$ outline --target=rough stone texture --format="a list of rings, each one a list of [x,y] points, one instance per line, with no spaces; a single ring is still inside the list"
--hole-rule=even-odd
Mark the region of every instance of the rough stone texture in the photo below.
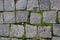
[[[39,11],[39,9],[38,0],[28,0],[27,9],[27,10],[31,10],[29,11],[34,10],[35,11]]]
[[[12,40],[21,40],[23,39],[12,38]]]
[[[60,12],[58,12],[58,19],[60,23]]]
[[[53,24],[53,34],[59,36],[60,36],[60,24]]]
[[[3,24],[3,12],[0,12],[0,24]]]
[[[26,28],[26,38],[32,38],[36,37],[37,31],[37,27],[36,26],[28,25],[27,23]]]
[[[52,40],[60,40],[60,37],[53,37]]]
[[[25,39],[28,40],[37,40],[35,39]]]
[[[26,11],[17,11],[16,14],[16,22],[26,22],[28,18],[28,12]]]
[[[60,10],[60,0],[50,0],[51,6],[51,10],[54,10],[52,9],[56,10]]]
[[[13,36],[18,37],[22,37],[24,33],[24,29],[23,25],[11,25],[11,27],[10,36],[15,37]]]
[[[56,11],[47,11],[43,12],[43,21],[47,23],[56,23]]]
[[[3,13],[4,17],[4,23],[15,23],[15,16],[14,12],[5,12]]]
[[[7,24],[0,24],[0,36],[9,36],[9,25]]]
[[[0,11],[3,11],[3,0],[0,0]]]
[[[0,40],[9,40],[9,38],[7,38],[1,37]]]
[[[40,38],[40,40],[52,40],[50,39],[46,39]]]
[[[49,10],[49,0],[41,0],[39,1],[40,5],[40,10]]]
[[[4,0],[4,9],[9,11],[14,10],[14,0]]]
[[[51,38],[51,26],[39,26],[38,29],[38,33],[39,37],[46,38]]]
[[[30,23],[33,24],[39,24],[41,21],[41,14],[35,13],[32,12],[30,18]]]
[[[27,4],[27,0],[17,0],[16,3],[16,7],[17,11],[19,9],[25,9]]]

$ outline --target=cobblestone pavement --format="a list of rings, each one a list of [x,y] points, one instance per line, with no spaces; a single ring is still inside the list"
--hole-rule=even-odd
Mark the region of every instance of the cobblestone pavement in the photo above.
[[[0,40],[60,40],[60,0],[0,0]]]

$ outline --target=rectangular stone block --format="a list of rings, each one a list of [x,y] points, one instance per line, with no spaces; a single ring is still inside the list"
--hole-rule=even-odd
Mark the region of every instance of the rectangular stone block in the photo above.
[[[38,33],[39,37],[44,38],[51,38],[51,33],[52,35],[51,30],[51,26],[39,26],[38,29]]]
[[[37,40],[35,39],[25,39],[28,40]]]
[[[39,2],[40,6],[40,10],[49,10],[49,0],[40,0]]]
[[[60,10],[60,0],[50,0],[51,8],[51,10]]]
[[[0,11],[3,11],[3,0],[0,0]]]
[[[14,0],[4,0],[4,10],[6,10],[10,11],[15,9]]]
[[[14,12],[5,12],[3,13],[4,17],[4,23],[15,23],[15,16]]]
[[[52,40],[60,40],[60,37],[53,37]]]
[[[60,24],[53,24],[53,34],[59,36],[60,36]]]
[[[1,37],[0,40],[10,40],[10,38],[7,38]]]
[[[40,24],[41,22],[41,14],[36,13],[32,12],[30,18],[30,23],[33,24]]]
[[[9,24],[0,24],[0,36],[9,36]]]
[[[17,11],[16,14],[16,20],[17,24],[19,22],[26,22],[28,18],[29,13],[26,11]]]
[[[26,38],[32,38],[36,37],[37,31],[37,27],[35,26],[30,25],[26,24]]]
[[[32,11],[32,10],[35,11],[39,11],[39,9],[38,0],[28,0],[27,9],[27,10]]]
[[[3,24],[3,12],[0,12],[0,24]]]
[[[13,38],[11,39],[14,40],[21,40],[23,39]]]
[[[47,11],[43,12],[43,22],[48,23],[56,23],[56,11]]]
[[[17,25],[11,24],[10,36],[13,37],[22,37],[24,33],[24,26],[22,25]]]
[[[27,0],[17,0],[16,3],[16,9],[19,10],[20,9],[21,10],[25,9],[27,4]]]

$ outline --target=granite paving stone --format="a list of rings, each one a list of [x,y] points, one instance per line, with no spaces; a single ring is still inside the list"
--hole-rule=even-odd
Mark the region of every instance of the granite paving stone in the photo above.
[[[41,0],[39,1],[40,5],[40,10],[49,10],[49,0]]]
[[[33,24],[40,24],[41,22],[41,14],[32,12],[30,18],[30,23]]]
[[[0,24],[3,24],[3,12],[0,12]]]
[[[47,11],[43,12],[43,22],[50,23],[56,23],[56,11]]]
[[[28,18],[29,13],[26,11],[17,11],[16,14],[16,20],[17,24],[19,22],[26,22]]]
[[[37,27],[35,26],[30,25],[26,24],[26,38],[32,38],[36,37],[37,31]]]
[[[39,26],[38,29],[38,33],[39,37],[46,38],[51,38],[51,33],[52,35],[51,30],[51,26]]]
[[[53,37],[52,40],[60,40],[60,37]]]
[[[38,0],[28,0],[27,9],[27,10],[32,11],[32,10],[35,11],[39,11],[39,9]]]
[[[51,10],[60,10],[60,0],[50,0],[51,8]]]
[[[3,11],[3,0],[0,0],[0,11]]]
[[[4,23],[15,23],[15,16],[14,12],[5,12],[3,13],[4,17]]]
[[[15,8],[14,0],[4,0],[4,10],[9,11],[16,9]]]
[[[11,24],[10,36],[15,37],[22,37],[24,33],[24,26],[22,25],[15,25]]]
[[[9,40],[11,39],[7,38],[1,37],[0,40]]]
[[[17,0],[16,3],[16,9],[19,10],[19,9],[22,10],[26,8],[27,4],[27,0]]]
[[[9,36],[9,24],[0,24],[0,36]]]
[[[53,24],[53,34],[59,36],[60,36],[60,24]]]

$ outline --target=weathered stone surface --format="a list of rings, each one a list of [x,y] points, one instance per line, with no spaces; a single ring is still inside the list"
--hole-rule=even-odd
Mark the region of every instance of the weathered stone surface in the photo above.
[[[53,34],[59,36],[60,36],[60,24],[53,24]]]
[[[39,1],[40,5],[40,10],[49,10],[49,0],[41,0]]]
[[[43,21],[47,23],[56,23],[56,11],[47,11],[43,12]]]
[[[41,38],[39,39],[42,40],[50,40],[52,39],[47,39],[43,38],[45,39]]]
[[[60,12],[58,12],[58,20],[60,23]]]
[[[35,13],[31,13],[30,19],[30,23],[33,24],[39,24],[41,21],[41,14]]]
[[[35,39],[25,39],[28,40],[37,40]]]
[[[10,10],[8,11],[14,10],[15,6],[14,8],[14,0],[4,0],[4,9],[6,10]]]
[[[26,22],[28,18],[28,12],[26,11],[17,11],[16,14],[16,22]]]
[[[60,0],[50,0],[51,6],[52,11],[53,9],[56,10],[60,10]]]
[[[11,27],[10,36],[15,37],[13,36],[18,37],[22,37],[24,33],[24,29],[23,25],[13,25],[12,23]]]
[[[4,23],[15,23],[15,16],[14,12],[5,12],[3,13],[4,17]]]
[[[26,25],[26,38],[31,38],[36,37],[37,31],[37,27],[35,26],[30,25]]]
[[[51,26],[39,26],[38,29],[38,33],[39,37],[46,38],[51,38]]]
[[[0,10],[3,11],[3,0],[0,0]]]
[[[9,25],[7,24],[0,24],[0,36],[9,36]]]
[[[17,11],[19,9],[25,9],[27,4],[27,0],[17,0],[16,3],[16,7]]]
[[[9,40],[11,39],[7,38],[1,37],[0,40]]]
[[[60,40],[60,37],[53,37],[52,40]]]
[[[16,38],[12,38],[12,40],[19,40]]]
[[[40,11],[39,10],[38,0],[28,0],[27,9],[28,10],[32,11],[32,10],[36,11]]]
[[[2,25],[3,21],[3,12],[0,12],[0,22]]]

